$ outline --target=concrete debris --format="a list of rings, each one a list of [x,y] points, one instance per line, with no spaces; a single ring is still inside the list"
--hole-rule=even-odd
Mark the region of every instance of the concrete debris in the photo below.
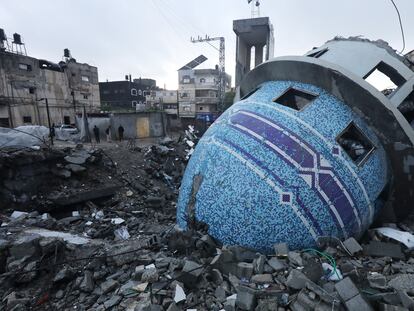
[[[351,256],[363,251],[361,250],[363,250],[361,246],[355,239],[356,238],[351,237],[344,241],[343,243],[346,248],[351,254]]]
[[[275,254],[263,254],[238,246],[221,245],[209,232],[205,224],[195,222],[193,228],[186,232],[176,230],[176,201],[187,154],[188,143],[167,140],[164,148],[149,146],[131,151],[119,150],[91,151],[67,150],[43,157],[39,151],[25,151],[17,158],[27,164],[29,154],[37,159],[34,163],[49,163],[54,169],[63,170],[68,163],[64,156],[84,155],[85,161],[80,165],[86,169],[80,174],[72,174],[66,178],[53,174],[54,184],[48,174],[42,182],[48,187],[32,198],[32,192],[24,192],[30,198],[22,209],[15,201],[0,210],[0,221],[5,224],[0,230],[0,310],[26,310],[33,306],[40,310],[123,310],[138,311],[159,310],[163,311],[196,310],[253,310],[258,311],[291,310],[410,310],[414,307],[412,276],[414,272],[413,251],[383,235],[371,232],[363,236],[361,244],[352,238],[340,243],[321,246],[317,252],[306,250],[290,251],[286,243],[274,245]],[[414,225],[408,221],[403,230],[413,233]],[[8,193],[17,196],[9,183]],[[105,188],[108,182],[115,185],[112,189]],[[398,248],[400,254],[387,256]]]

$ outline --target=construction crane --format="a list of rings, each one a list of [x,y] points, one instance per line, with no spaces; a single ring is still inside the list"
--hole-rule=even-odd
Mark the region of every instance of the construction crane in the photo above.
[[[220,109],[219,109],[221,112],[224,106],[224,99],[226,82],[225,65],[225,38],[223,37],[210,37],[206,35],[205,37],[200,37],[199,35],[197,39],[191,37],[191,42],[194,43],[205,42],[207,43],[215,49],[219,51],[219,69],[218,94],[220,105]],[[219,48],[210,43],[212,41],[220,41],[220,43]]]

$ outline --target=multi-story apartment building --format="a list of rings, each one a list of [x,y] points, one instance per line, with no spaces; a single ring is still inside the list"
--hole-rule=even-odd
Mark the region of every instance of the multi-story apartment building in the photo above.
[[[220,72],[218,68],[214,69],[195,69],[188,65],[187,65],[178,70],[179,83],[178,98],[178,113],[184,124],[195,124],[199,121],[206,122],[213,122],[221,112],[219,93],[220,79]],[[224,92],[230,89],[231,81],[231,77],[225,73],[225,85]]]
[[[49,112],[51,123],[60,124],[74,124],[76,111],[82,111],[85,106],[87,112],[100,112],[100,103],[98,79],[98,71],[96,67],[79,63],[71,57],[65,57],[65,61],[61,61],[57,64],[49,61],[27,56],[25,50],[13,48],[16,43],[16,33],[12,42],[5,36],[4,31],[0,28],[0,126],[7,127],[14,127],[27,124],[48,125],[47,113]],[[46,105],[46,98],[48,103],[48,112]],[[20,41],[19,45],[24,45]]]

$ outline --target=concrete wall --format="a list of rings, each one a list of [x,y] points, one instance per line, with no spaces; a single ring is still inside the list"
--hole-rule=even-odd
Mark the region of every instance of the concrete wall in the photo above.
[[[116,137],[118,136],[118,129],[121,124],[124,128],[124,139],[133,138],[160,137],[165,135],[167,125],[164,113],[158,112],[138,112],[136,113],[117,113],[111,115],[111,126],[114,130]]]

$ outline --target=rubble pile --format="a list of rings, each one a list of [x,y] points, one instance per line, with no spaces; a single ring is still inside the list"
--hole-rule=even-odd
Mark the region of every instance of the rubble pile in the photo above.
[[[165,138],[157,145],[90,149],[80,146],[58,150],[7,149],[2,151],[0,170],[8,173],[2,182],[6,190],[1,193],[11,203],[2,207],[0,214],[0,310],[127,310],[131,311],[220,310],[281,310],[414,310],[414,219],[406,219],[404,223],[392,224],[367,232],[359,242],[352,238],[342,242],[332,237],[319,237],[317,249],[290,250],[286,244],[275,244],[273,253],[265,255],[239,246],[223,246],[208,234],[208,226],[194,221],[187,232],[179,231],[175,225],[176,202],[181,179],[186,163],[196,142],[196,137],[190,129],[179,142]],[[14,180],[33,184],[19,191],[9,183]],[[37,191],[34,195],[29,191],[34,184]]]
[[[51,221],[35,213],[16,213],[4,219],[9,224],[0,228],[0,280],[1,310],[125,310],[135,311],[148,310],[316,310],[414,310],[414,252],[395,240],[391,240],[375,231],[367,232],[360,245],[353,237],[343,242],[327,237],[319,238],[319,248],[292,252],[285,243],[275,245],[273,254],[265,255],[237,246],[222,246],[209,236],[205,225],[197,224],[197,228],[185,232],[177,231],[167,228],[161,232],[144,235],[137,234],[126,240],[118,238],[113,241],[41,229],[32,229],[37,223]],[[414,231],[414,225],[405,228]]]

